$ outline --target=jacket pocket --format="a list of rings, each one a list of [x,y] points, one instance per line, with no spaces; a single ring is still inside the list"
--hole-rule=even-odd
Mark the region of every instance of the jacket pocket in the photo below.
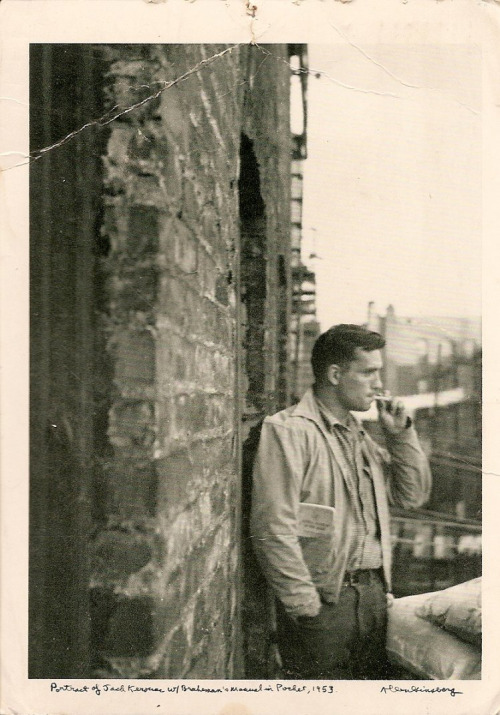
[[[309,570],[314,583],[319,586],[325,583],[332,567],[334,555],[334,542],[333,535],[327,535],[319,537],[299,537],[300,544],[304,560]]]

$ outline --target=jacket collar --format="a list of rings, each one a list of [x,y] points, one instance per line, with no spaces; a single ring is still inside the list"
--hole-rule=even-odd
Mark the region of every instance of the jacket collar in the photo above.
[[[316,424],[330,446],[332,456],[338,465],[347,489],[352,494],[354,508],[357,508],[354,497],[355,487],[352,471],[348,465],[342,450],[336,440],[332,440],[331,436],[323,418],[312,388],[309,388],[293,411],[293,415],[311,420]]]
[[[332,447],[332,453],[340,468],[345,485],[351,496],[354,510],[358,509],[357,502],[355,495],[357,488],[353,478],[352,470],[347,464],[341,449],[335,447],[336,441],[330,437],[312,388],[309,388],[295,407],[292,414],[301,417],[311,420],[317,425]],[[374,485],[376,507],[382,535],[382,542],[387,550],[388,537],[386,522],[387,517],[380,518],[380,514],[386,514],[387,508],[383,475],[377,466],[369,447],[369,440],[363,440],[367,456],[371,466],[371,472]],[[350,413],[352,417],[356,422],[361,430],[362,424],[358,416]],[[386,573],[386,579],[390,584],[390,574]],[[362,518],[359,512],[358,517]]]
[[[315,422],[322,430],[326,430],[323,416],[322,416],[320,407],[314,393],[313,388],[309,388],[294,408],[293,415],[309,419]],[[365,434],[361,421],[357,416],[350,412],[350,417],[354,422],[359,432],[363,435]],[[333,419],[328,421],[333,423]]]
[[[305,393],[301,399],[295,406],[292,415],[306,418],[311,420],[318,424],[319,427],[324,427],[320,411],[312,388],[309,388]]]

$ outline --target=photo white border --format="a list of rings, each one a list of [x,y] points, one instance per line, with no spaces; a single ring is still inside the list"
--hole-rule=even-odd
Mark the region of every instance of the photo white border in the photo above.
[[[1,427],[1,614],[1,712],[28,715],[135,713],[250,715],[320,714],[413,715],[493,715],[500,711],[500,659],[497,654],[500,640],[500,578],[497,546],[500,535],[500,450],[497,431],[500,420],[500,368],[497,317],[500,293],[500,4],[470,0],[354,0],[350,4],[331,0],[255,0],[256,18],[251,18],[246,0],[169,0],[160,3],[134,0],[3,0],[0,5],[0,86],[2,126],[0,153],[2,172],[0,185],[1,257],[0,343],[2,372],[0,421]],[[335,694],[271,693],[148,695],[50,693],[50,680],[27,680],[28,486],[28,312],[28,148],[28,51],[30,42],[155,43],[204,43],[347,42],[358,44],[477,44],[483,52],[483,344],[484,479],[483,546],[484,581],[483,676],[481,681],[410,682],[406,685],[454,687],[464,694],[453,697],[444,693],[381,694],[380,687],[386,683],[334,681]],[[184,681],[139,681],[141,686],[180,683]],[[198,681],[204,687],[230,684],[234,681]],[[104,681],[68,681],[74,686]],[[249,686],[253,681],[241,681],[241,686]],[[194,681],[183,682],[193,688]]]

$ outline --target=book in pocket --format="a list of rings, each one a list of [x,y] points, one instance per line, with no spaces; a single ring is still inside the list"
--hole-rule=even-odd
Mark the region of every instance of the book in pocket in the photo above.
[[[299,537],[311,538],[318,537],[332,537],[334,532],[334,521],[335,509],[332,507],[308,503],[302,503],[299,505],[298,518],[298,529],[297,533]]]

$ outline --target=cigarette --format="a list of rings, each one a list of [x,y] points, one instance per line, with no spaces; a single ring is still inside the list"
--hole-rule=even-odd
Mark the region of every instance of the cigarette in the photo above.
[[[377,400],[386,402],[390,402],[394,399],[390,396],[382,395],[376,395],[375,398]]]

